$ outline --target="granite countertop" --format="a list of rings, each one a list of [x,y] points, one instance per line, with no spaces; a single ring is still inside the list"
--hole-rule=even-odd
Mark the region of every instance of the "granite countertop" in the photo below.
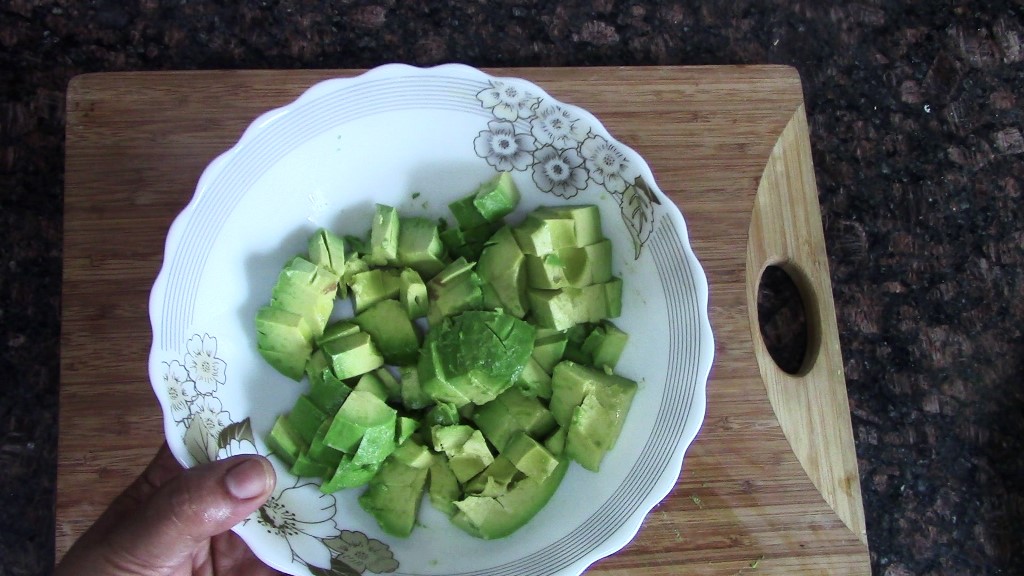
[[[455,61],[481,66],[519,66],[778,63],[796,66],[803,79],[863,489],[872,565],[876,574],[1012,574],[1024,567],[1024,385],[1024,111],[1024,7],[1019,0],[944,3],[852,2],[734,2],[708,3],[595,0],[436,3],[381,0],[236,2],[7,0],[0,9],[0,522],[0,575],[44,574],[52,568],[61,285],[64,95],[68,79],[81,72],[153,69],[367,67],[393,60],[423,65]],[[764,292],[761,317],[787,335],[800,311],[781,284],[773,283]]]

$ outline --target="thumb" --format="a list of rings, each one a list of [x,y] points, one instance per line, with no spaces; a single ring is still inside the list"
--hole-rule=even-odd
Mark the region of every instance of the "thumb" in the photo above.
[[[276,477],[272,466],[265,458],[258,456],[238,456],[203,465],[183,472],[160,486],[132,517],[116,528],[107,541],[108,548],[105,555],[123,570],[136,568],[141,572],[169,573],[176,567],[190,564],[194,554],[209,538],[227,531],[247,517],[265,502],[274,488]]]

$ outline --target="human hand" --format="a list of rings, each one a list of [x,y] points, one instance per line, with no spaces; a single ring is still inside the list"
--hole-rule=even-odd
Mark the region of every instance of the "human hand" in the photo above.
[[[184,470],[164,444],[146,470],[110,506],[95,523],[70,549],[56,569],[55,576],[212,576],[245,575],[259,576],[281,574],[259,561],[240,537],[229,529],[263,505],[274,489],[276,476],[270,462],[259,456],[237,456]]]

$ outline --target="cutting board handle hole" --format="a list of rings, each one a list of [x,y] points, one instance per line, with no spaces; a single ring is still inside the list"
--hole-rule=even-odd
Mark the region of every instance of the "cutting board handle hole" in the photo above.
[[[766,266],[760,277],[757,293],[757,308],[759,329],[766,349],[778,368],[791,375],[802,375],[810,370],[816,355],[816,337],[813,320],[816,316],[813,305],[813,295],[810,291],[810,284],[799,268],[790,262]]]

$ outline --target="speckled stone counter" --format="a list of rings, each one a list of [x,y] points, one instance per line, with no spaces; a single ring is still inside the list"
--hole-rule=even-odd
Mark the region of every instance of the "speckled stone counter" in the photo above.
[[[367,67],[394,61],[423,65],[457,61],[479,66],[776,63],[796,66],[803,78],[862,481],[872,563],[876,574],[1017,574],[1024,565],[1024,385],[1024,111],[1024,6],[1018,1],[919,3],[722,2],[709,3],[625,1],[502,2],[284,1],[236,2],[9,0],[0,5],[0,500],[0,575],[48,574],[53,562],[53,504],[59,355],[64,91],[71,76],[90,71],[213,68],[294,68]],[[783,285],[767,285],[761,309],[772,339],[787,344],[801,314]]]

